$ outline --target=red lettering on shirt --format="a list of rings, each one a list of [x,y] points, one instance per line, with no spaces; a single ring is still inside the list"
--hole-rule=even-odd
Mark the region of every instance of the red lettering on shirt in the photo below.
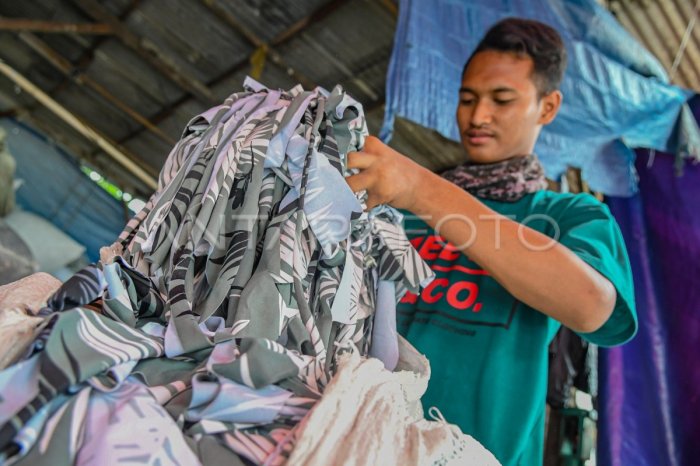
[[[413,304],[417,303],[418,295],[409,291],[407,292],[406,292],[402,299],[401,298],[400,303],[407,304]]]
[[[428,261],[434,261],[438,259],[448,262],[455,262],[461,257],[463,253],[453,245],[446,241],[442,236],[435,235],[429,236],[419,236],[409,239],[412,246],[416,249],[423,260]],[[436,268],[434,270],[444,271],[461,270],[467,273],[488,274],[481,269],[471,269],[461,266],[452,266],[447,270],[444,265],[442,269]]]
[[[451,285],[447,293],[447,300],[449,305],[454,308],[462,310],[466,310],[474,304],[477,298],[478,292],[478,286],[474,283],[464,281],[460,281]],[[466,297],[464,294],[465,290],[467,292]]]
[[[419,300],[427,304],[435,304],[442,300],[446,301],[451,307],[457,310],[467,310],[471,308],[471,312],[480,312],[482,308],[482,303],[477,303],[479,288],[478,284],[468,281],[462,280],[451,283],[448,278],[436,278],[418,295],[408,291],[399,302],[403,304],[414,304]],[[451,272],[456,271],[471,275],[489,275],[487,271],[480,268],[472,268],[454,263],[461,258],[462,252],[437,235],[419,236],[409,239],[412,246],[417,249],[421,258],[429,262],[433,262],[439,259],[444,262],[453,264],[447,265],[432,264],[431,268],[437,272]]]
[[[429,304],[433,304],[440,300],[444,296],[444,292],[441,291],[437,293],[433,294],[433,293],[438,286],[445,288],[449,285],[449,281],[445,278],[437,278],[430,283],[423,291],[421,294],[421,297],[423,301]]]
[[[444,243],[440,237],[433,235],[427,237],[423,243],[419,250],[419,254],[424,260],[431,261],[438,259],[438,255],[443,249]]]
[[[411,238],[410,241],[411,245],[416,249],[418,249],[425,238],[426,237],[420,236],[416,236],[418,237]]]
[[[449,262],[453,262],[457,260],[461,255],[463,253],[451,244],[447,243],[440,237],[440,241],[442,241],[445,246],[442,250],[439,255],[439,259],[444,260]]]

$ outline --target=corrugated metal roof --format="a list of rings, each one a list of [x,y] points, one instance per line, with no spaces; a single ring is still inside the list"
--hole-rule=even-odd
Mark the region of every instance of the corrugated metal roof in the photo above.
[[[177,2],[147,1],[131,13],[125,23],[129,29],[140,37],[146,37],[180,68],[203,81],[220,75],[232,65],[246,59],[251,53],[254,47],[218,17],[202,3],[197,1],[181,1]],[[235,2],[240,5],[245,2]]]
[[[245,18],[246,24],[254,33],[264,41],[268,42],[284,31],[291,27],[300,20],[306,17],[309,13],[330,2],[323,0],[253,0],[233,2],[225,0],[209,0],[235,16]]]
[[[189,118],[240,89],[244,76],[252,71],[251,59],[267,47],[266,58],[259,80],[270,87],[289,88],[299,82],[330,88],[339,82],[365,106],[370,130],[376,134],[382,121],[386,74],[396,26],[396,0],[143,0],[34,0],[30,2],[0,2],[0,14],[3,18],[87,24],[104,23],[113,28],[110,35],[31,33],[0,31],[0,58],[142,163],[145,171],[158,170]],[[618,17],[622,24],[659,58],[669,72],[696,7],[695,0],[600,0]],[[150,191],[103,152],[4,77],[0,76],[0,111],[20,116],[65,146],[84,162],[92,165],[125,190],[147,196]],[[392,146],[435,171],[460,162],[464,156],[460,146],[423,127],[398,119]],[[693,28],[672,82],[700,91],[700,25]],[[68,64],[62,72],[47,61],[46,53]]]
[[[30,39],[16,31],[0,31],[0,58],[76,115],[143,163],[146,170],[159,169],[189,118],[242,88],[243,78],[252,71],[251,59],[261,45],[267,44],[267,58],[258,80],[271,87],[290,88],[299,82],[331,88],[339,83],[371,113],[378,126],[381,119],[386,74],[396,23],[396,4],[390,0],[251,0],[236,2],[221,0],[59,0],[36,0],[32,2],[0,2],[0,15],[4,18],[87,24],[104,23],[124,29],[105,36],[32,32]],[[100,150],[4,78],[0,77],[0,110],[11,111],[29,120],[86,162],[95,166],[120,185],[147,194],[147,189],[112,161]],[[188,80],[200,83],[209,97],[205,98],[165,71],[169,66]],[[47,53],[67,62],[69,72],[62,72],[46,60]],[[402,138],[400,129],[394,143],[409,150],[408,141],[421,138]],[[157,132],[139,123],[134,114],[148,121]],[[37,47],[50,49],[43,53]],[[113,100],[105,99],[105,91]]]
[[[374,0],[359,0],[345,3],[321,22],[310,25],[295,38],[279,49],[280,54],[296,69],[320,85],[329,89],[337,83],[343,84],[351,95],[367,106],[383,100],[386,69],[391,52],[396,19]],[[371,73],[378,67],[380,73]]]
[[[672,83],[696,91],[700,91],[700,24],[696,24],[700,2],[693,0],[607,0],[603,2],[629,32],[638,39],[641,44],[655,55],[670,75]],[[688,35],[685,41],[686,30]]]

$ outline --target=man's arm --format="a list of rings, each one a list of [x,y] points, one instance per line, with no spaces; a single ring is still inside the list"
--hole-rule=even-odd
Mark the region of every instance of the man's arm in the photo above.
[[[517,299],[557,320],[577,332],[588,333],[599,329],[612,314],[616,299],[616,290],[609,281],[567,248],[551,238],[501,215],[486,206],[476,198],[455,185],[424,168],[370,136],[366,142],[363,152],[349,154],[349,168],[360,168],[360,173],[348,178],[348,182],[354,191],[368,190],[368,207],[383,203],[408,210],[422,218],[438,233],[485,269]]]

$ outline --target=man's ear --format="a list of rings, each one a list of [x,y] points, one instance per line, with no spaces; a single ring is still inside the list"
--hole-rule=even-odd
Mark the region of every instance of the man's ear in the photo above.
[[[562,94],[558,89],[542,97],[540,101],[540,115],[538,121],[539,124],[546,125],[552,122],[560,109],[563,98]]]

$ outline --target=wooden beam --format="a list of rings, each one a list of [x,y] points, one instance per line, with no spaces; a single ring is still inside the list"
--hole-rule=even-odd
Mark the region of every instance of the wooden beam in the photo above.
[[[349,79],[351,81],[368,96],[375,102],[379,101],[380,97],[377,93],[373,91],[370,85],[360,78],[356,77],[354,72],[340,59],[330,52],[322,45],[305,33],[302,33],[301,36],[304,41],[321,56],[322,59],[332,64],[343,73],[345,79]]]
[[[105,88],[80,70],[72,66],[70,62],[34,34],[26,32],[19,33],[20,40],[21,40],[79,86],[88,88],[95,92],[112,105],[143,126],[166,143],[173,146],[177,141],[170,137],[146,118],[123,102],[123,101],[112,94]]]
[[[333,0],[320,7],[306,17],[298,21],[270,41],[269,47],[276,47],[284,44],[299,36],[310,25],[325,18],[334,12],[339,8],[352,0]],[[222,82],[249,65],[251,56],[249,56],[230,67],[218,77],[206,84],[211,88]],[[152,123],[158,124],[173,114],[176,109],[188,100],[188,96],[184,96],[163,109],[156,115],[151,118]],[[119,143],[122,144],[127,141],[140,134],[144,130],[140,128],[120,140]],[[313,83],[309,88],[316,87]]]
[[[207,105],[212,105],[216,103],[212,92],[207,86],[195,77],[180,69],[153,43],[146,38],[142,38],[131,32],[121,21],[95,0],[72,0],[77,6],[96,21],[108,24],[113,28],[115,36],[119,39],[122,44],[129,48],[146,61],[163,75]]]
[[[333,0],[314,10],[310,15],[309,15],[301,19],[270,41],[271,46],[278,46],[289,41],[297,36],[312,24],[320,22],[342,6],[348,3],[351,0]]]
[[[395,1],[391,0],[380,0],[380,3],[384,8],[394,19],[398,18],[398,6]]]
[[[315,83],[305,76],[295,70],[286,63],[278,52],[273,49],[272,46],[261,39],[227,10],[223,8],[214,0],[201,0],[201,3],[213,13],[217,17],[222,20],[237,32],[248,40],[249,43],[258,49],[262,48],[266,50],[266,54],[270,61],[284,70],[290,73],[291,76],[305,88],[310,89],[316,87]],[[248,59],[250,62],[251,55]]]
[[[104,36],[98,36],[93,42],[93,44],[81,53],[77,60],[73,60],[74,66],[77,70],[83,71],[87,69],[94,59],[95,51],[109,38]],[[119,21],[125,21],[132,12],[140,5],[142,0],[132,0],[129,4],[118,17]],[[63,80],[56,86],[47,92],[50,96],[54,96],[65,89],[71,81],[69,77],[64,76]]]
[[[76,143],[76,139],[72,134],[59,131],[49,124],[31,113],[23,111],[13,116],[18,120],[37,130],[54,143],[58,145],[80,163],[89,165],[100,173],[109,181],[113,183],[125,192],[146,199],[151,195],[152,189],[146,186],[141,180],[137,179],[124,170],[118,165],[113,163],[111,158],[105,157],[104,153],[100,152],[101,157],[96,157]]]
[[[124,148],[118,147],[114,142],[87,123],[82,121],[60,104],[45,93],[38,87],[0,59],[0,72],[44,105],[51,111],[85,137],[97,145],[111,157],[154,191],[157,187],[157,180],[149,167],[141,166],[136,162],[137,158],[127,152]]]
[[[10,99],[15,105],[10,112],[2,116],[9,116],[21,122],[38,131],[69,154],[72,158],[81,164],[88,164],[101,173],[104,177],[124,191],[139,197],[148,198],[152,192],[151,188],[147,187],[143,182],[124,170],[102,151],[95,153],[87,149],[85,145],[81,145],[79,139],[80,134],[64,129],[59,130],[58,123],[64,123],[52,113],[38,113],[33,109],[21,104],[20,100]],[[25,101],[29,99],[28,94],[22,93]]]
[[[244,36],[250,43],[256,47],[260,47],[267,44],[260,39],[242,23],[237,20],[229,11],[219,6],[216,0],[201,0],[201,3],[219,18],[224,20],[230,26],[240,34]]]
[[[94,43],[81,53],[77,60],[74,59],[75,67],[83,72],[93,61],[96,49],[102,45],[108,38],[103,36],[97,38],[92,42]],[[126,8],[119,16],[118,19],[122,21],[126,20],[131,13],[140,5],[141,0],[132,0]],[[52,89],[48,94],[53,95],[61,89],[63,84],[71,81],[66,76],[62,83],[57,86],[56,89]]]
[[[109,179],[122,187],[126,191],[143,198],[148,198],[151,193],[151,189],[138,179],[134,177],[112,162],[110,156],[97,158],[94,156],[105,154],[100,151],[95,154],[91,151],[81,150],[75,142],[75,137],[72,133],[67,135],[60,133],[34,116],[33,110],[42,105],[36,101],[30,106],[13,108],[6,116],[13,116],[22,121],[26,122],[63,146],[74,155],[93,166]],[[82,52],[78,59],[74,61],[73,67],[79,72],[84,72],[94,59],[95,52],[110,36],[97,36],[90,47]],[[127,6],[118,17],[121,22],[127,20],[131,13],[140,6],[143,0],[131,0]],[[52,96],[62,91],[72,81],[69,76],[64,76],[62,82],[47,93]],[[75,40],[82,36],[69,36]],[[150,173],[155,173],[152,169]]]
[[[224,21],[257,48],[266,48],[268,56],[271,62],[286,70],[291,70],[290,75],[305,88],[310,89],[316,87],[316,83],[301,74],[286,63],[279,53],[275,51],[272,44],[266,43],[260,38],[235,16],[218,4],[216,0],[199,0],[216,16]],[[365,81],[356,77],[352,71],[341,61],[320,44],[305,33],[305,29],[312,23],[309,18],[301,23],[305,26],[301,27],[295,24],[295,35],[300,35],[305,42],[309,45],[326,61],[331,63],[342,72],[346,79],[350,79],[360,89],[374,101],[378,101],[379,97]],[[346,2],[335,2],[334,8],[338,8]],[[324,14],[329,14],[332,10],[325,9]],[[288,40],[292,37],[287,34],[284,40]]]
[[[114,32],[110,25],[101,23],[69,23],[48,21],[25,19],[0,17],[0,31],[28,31],[44,33],[73,34],[102,35],[112,35]]]

